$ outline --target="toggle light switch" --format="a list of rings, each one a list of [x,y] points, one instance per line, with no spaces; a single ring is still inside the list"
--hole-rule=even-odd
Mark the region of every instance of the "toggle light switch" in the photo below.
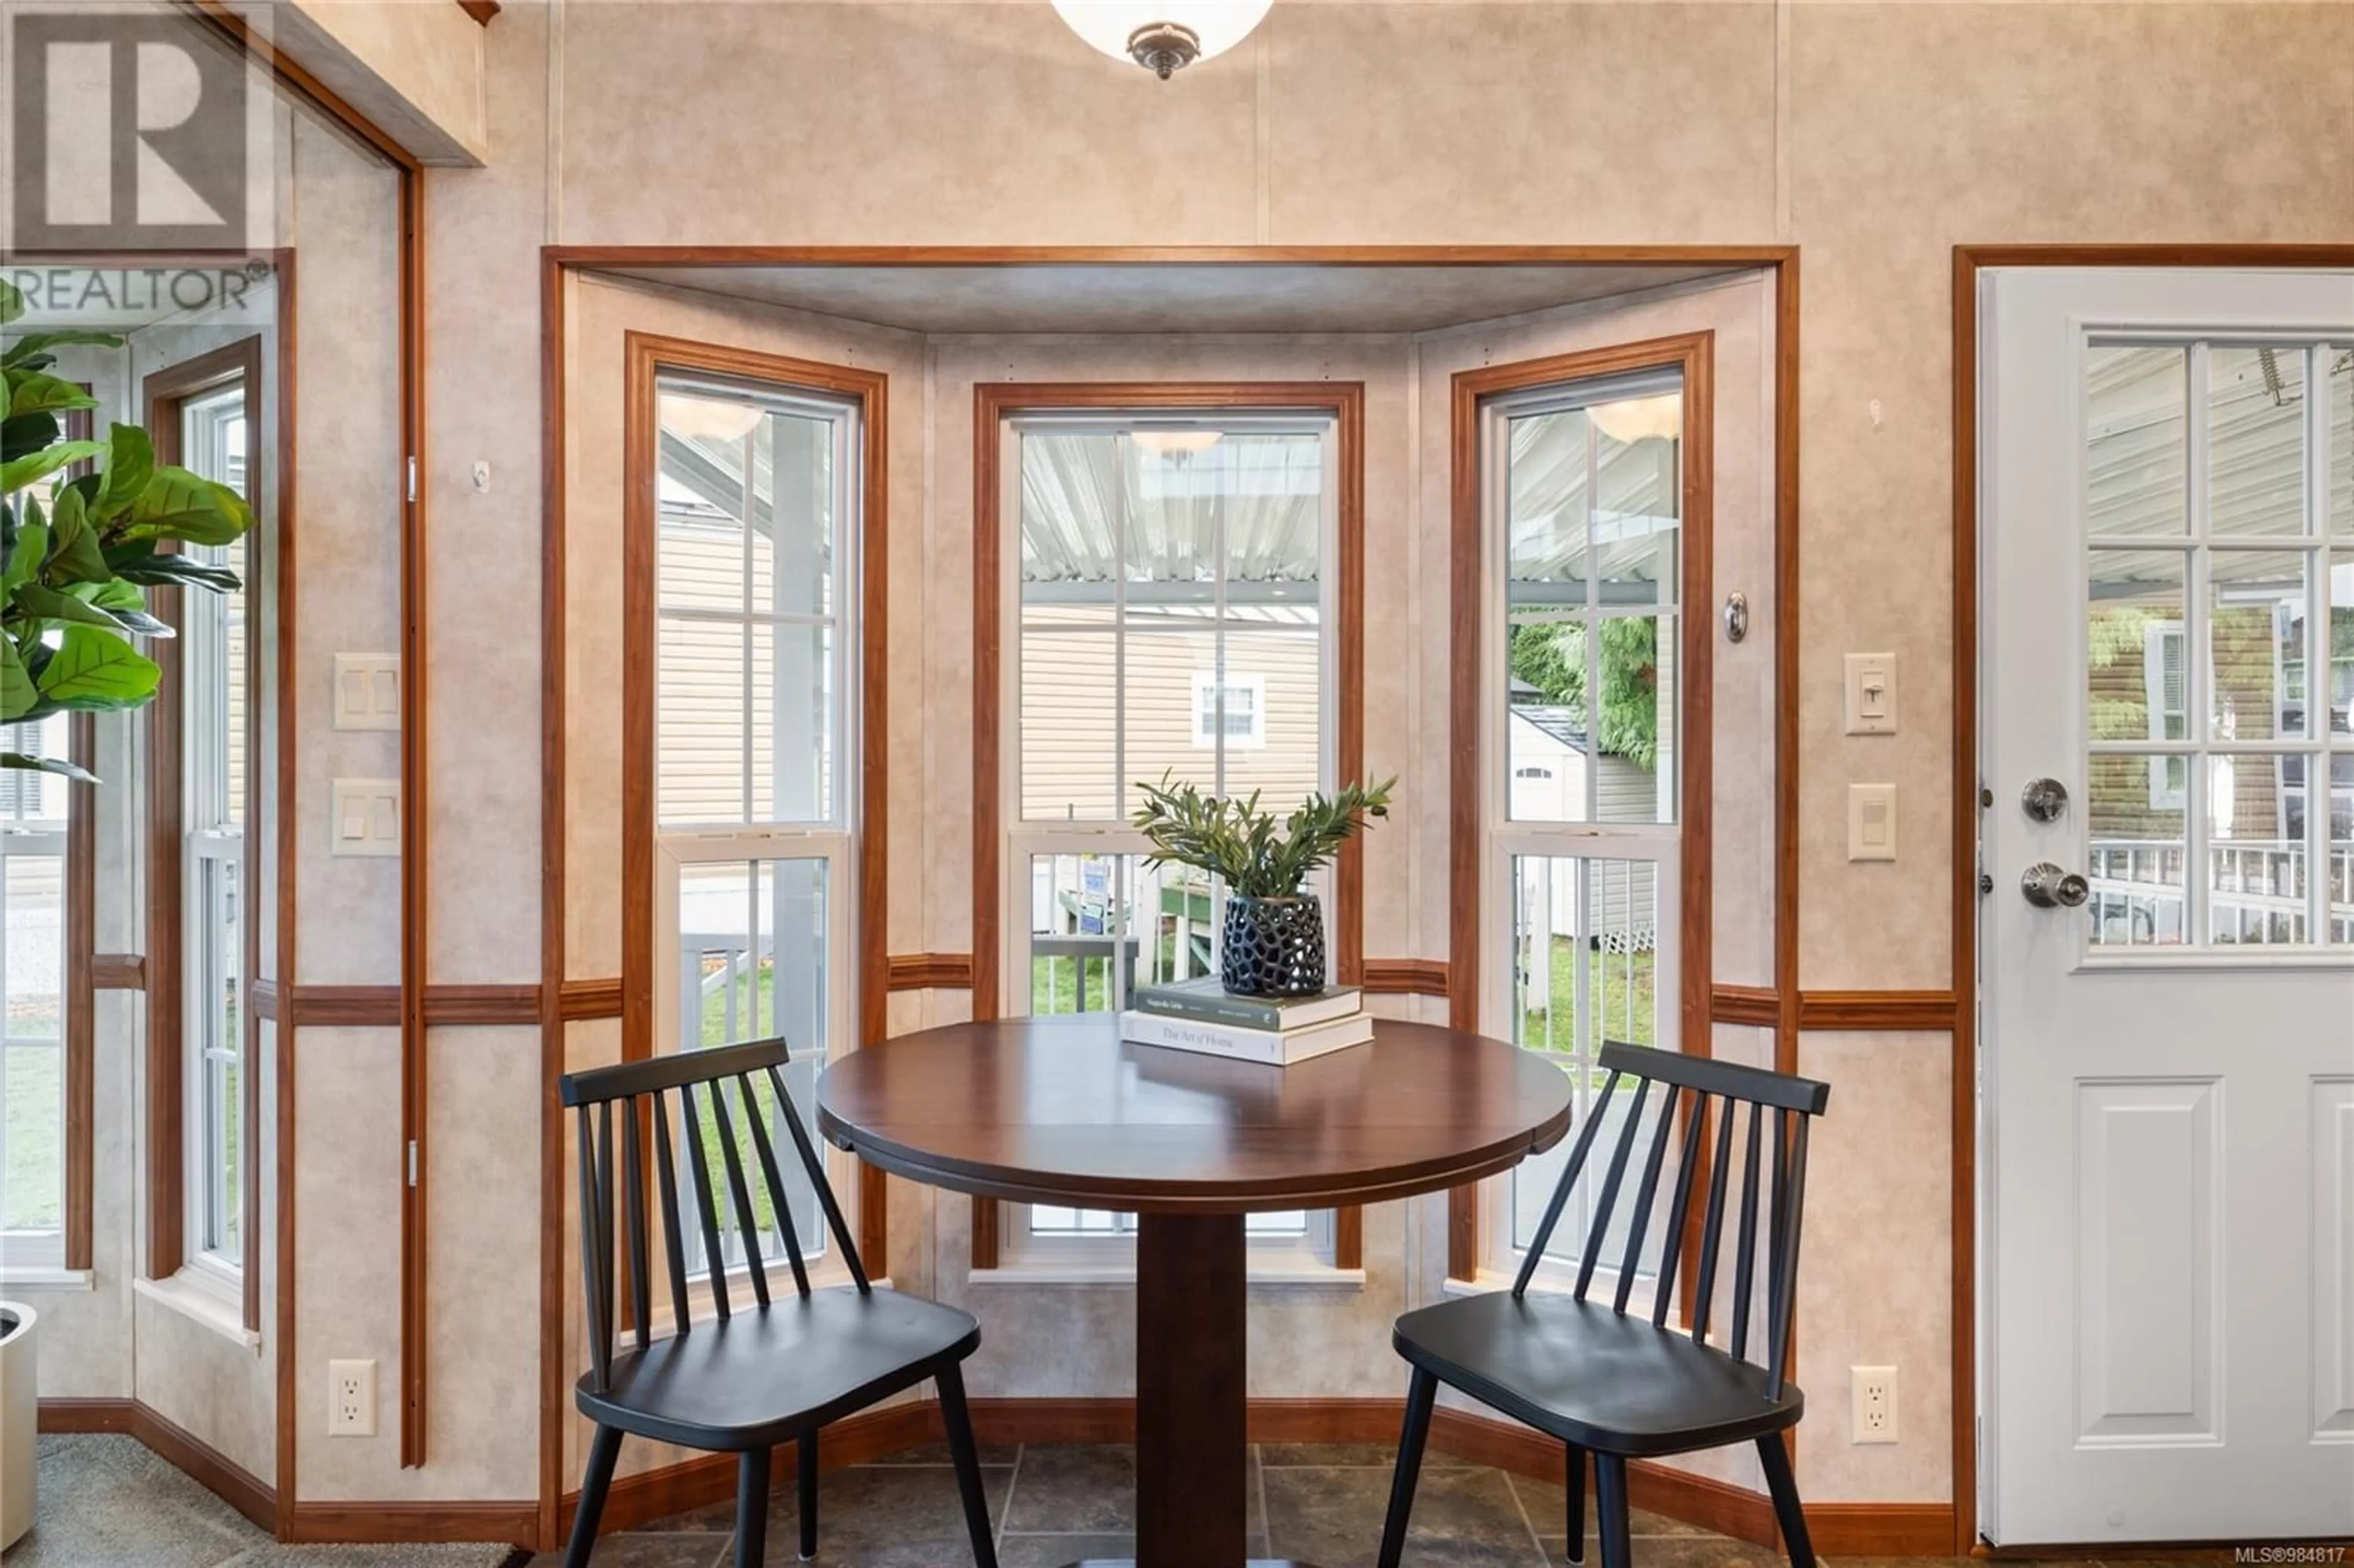
[[[1896,659],[1893,653],[1848,653],[1845,662],[1845,731],[1850,735],[1879,735],[1897,732]]]

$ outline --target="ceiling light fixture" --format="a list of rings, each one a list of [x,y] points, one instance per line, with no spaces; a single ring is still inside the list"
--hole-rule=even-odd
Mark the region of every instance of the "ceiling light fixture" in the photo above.
[[[1620,444],[1631,445],[1648,438],[1672,439],[1681,436],[1682,424],[1682,398],[1680,391],[1591,406],[1585,410],[1596,429]]]
[[[1208,450],[1221,440],[1222,432],[1212,429],[1165,429],[1136,430],[1133,439],[1138,445],[1158,455],[1196,455]]]
[[[1112,58],[1130,59],[1165,79],[1194,61],[1210,59],[1237,45],[1260,24],[1273,0],[1053,0],[1057,15],[1087,43]]]
[[[731,401],[693,394],[663,393],[660,399],[660,422],[663,429],[681,438],[707,440],[724,443],[738,441],[749,435],[765,416],[766,410],[756,404]]]

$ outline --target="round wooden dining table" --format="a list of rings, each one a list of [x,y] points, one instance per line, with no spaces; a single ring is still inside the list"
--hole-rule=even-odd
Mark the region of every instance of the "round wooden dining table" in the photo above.
[[[1556,1065],[1505,1044],[1448,1028],[1380,1020],[1371,1042],[1285,1068],[1124,1042],[1110,1014],[949,1024],[873,1044],[832,1065],[820,1079],[817,1111],[821,1134],[870,1163],[915,1181],[991,1198],[1137,1214],[1137,1559],[1140,1568],[1238,1568],[1246,1562],[1246,1213],[1368,1203],[1450,1188],[1503,1171],[1560,1140],[1571,1119],[1570,1081]]]

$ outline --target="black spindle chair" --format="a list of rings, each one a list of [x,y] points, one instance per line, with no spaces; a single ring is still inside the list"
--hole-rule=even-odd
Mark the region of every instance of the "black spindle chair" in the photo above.
[[[1393,1344],[1412,1367],[1406,1414],[1379,1565],[1398,1568],[1438,1384],[1443,1382],[1564,1443],[1571,1561],[1583,1562],[1586,1458],[1592,1454],[1604,1568],[1631,1568],[1627,1459],[1755,1442],[1787,1552],[1796,1568],[1815,1564],[1782,1434],[1801,1419],[1804,1394],[1786,1376],[1799,1251],[1808,1124],[1827,1105],[1828,1085],[1734,1064],[1612,1043],[1597,1057],[1608,1078],[1581,1129],[1511,1290],[1446,1301],[1397,1319]],[[1615,1095],[1631,1098],[1605,1171],[1570,1293],[1528,1289]],[[1761,1145],[1771,1124],[1762,1366],[1749,1360],[1761,1199]],[[1710,1343],[1709,1331],[1729,1200],[1736,1205],[1729,1347]],[[1661,1222],[1649,1314],[1628,1311],[1677,1129],[1681,1137]],[[1610,1231],[1654,1084],[1663,1087],[1619,1247],[1610,1247]],[[1671,1328],[1666,1319],[1695,1217],[1700,1221],[1690,1325]],[[1587,1298],[1598,1264],[1617,1270],[1608,1301]],[[1713,1142],[1703,1192],[1694,1191],[1701,1151]],[[1735,1189],[1736,1122],[1742,1155]]]
[[[689,1053],[568,1075],[559,1081],[562,1105],[577,1111],[585,1297],[593,1365],[576,1385],[577,1406],[596,1424],[566,1564],[588,1563],[623,1435],[739,1457],[735,1563],[741,1568],[763,1563],[771,1449],[789,1440],[798,1446],[801,1556],[816,1554],[819,1432],[823,1425],[929,1378],[936,1382],[977,1568],[996,1568],[991,1528],[959,1364],[980,1345],[978,1323],[964,1311],[870,1285],[821,1161],[785,1085],[786,1044],[774,1040]],[[774,1144],[755,1097],[764,1080],[853,1282],[849,1287],[813,1290]],[[772,1295],[735,1117],[741,1114],[795,1288]],[[684,1165],[708,1275],[711,1317],[694,1321],[676,1169]],[[653,1338],[648,1212],[658,1213],[673,1331]],[[731,1301],[721,1208],[734,1217],[753,1301]],[[616,1319],[617,1277],[626,1269],[631,1316],[626,1332]],[[684,1131],[684,1158],[673,1160],[673,1109]],[[651,1124],[651,1162],[641,1124]],[[620,1192],[616,1201],[617,1124]]]

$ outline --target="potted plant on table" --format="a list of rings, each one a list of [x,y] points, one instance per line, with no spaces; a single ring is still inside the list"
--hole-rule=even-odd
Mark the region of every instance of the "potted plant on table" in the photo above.
[[[1330,797],[1316,791],[1282,820],[1260,809],[1259,790],[1246,799],[1205,796],[1192,783],[1177,783],[1166,773],[1159,785],[1139,781],[1146,800],[1132,820],[1153,847],[1147,865],[1182,864],[1201,870],[1224,882],[1228,891],[1218,967],[1225,990],[1233,994],[1272,997],[1310,995],[1324,990],[1327,979],[1320,904],[1300,889],[1309,874],[1331,861],[1341,844],[1365,826],[1366,819],[1386,817],[1395,777],[1370,788],[1352,783]]]

